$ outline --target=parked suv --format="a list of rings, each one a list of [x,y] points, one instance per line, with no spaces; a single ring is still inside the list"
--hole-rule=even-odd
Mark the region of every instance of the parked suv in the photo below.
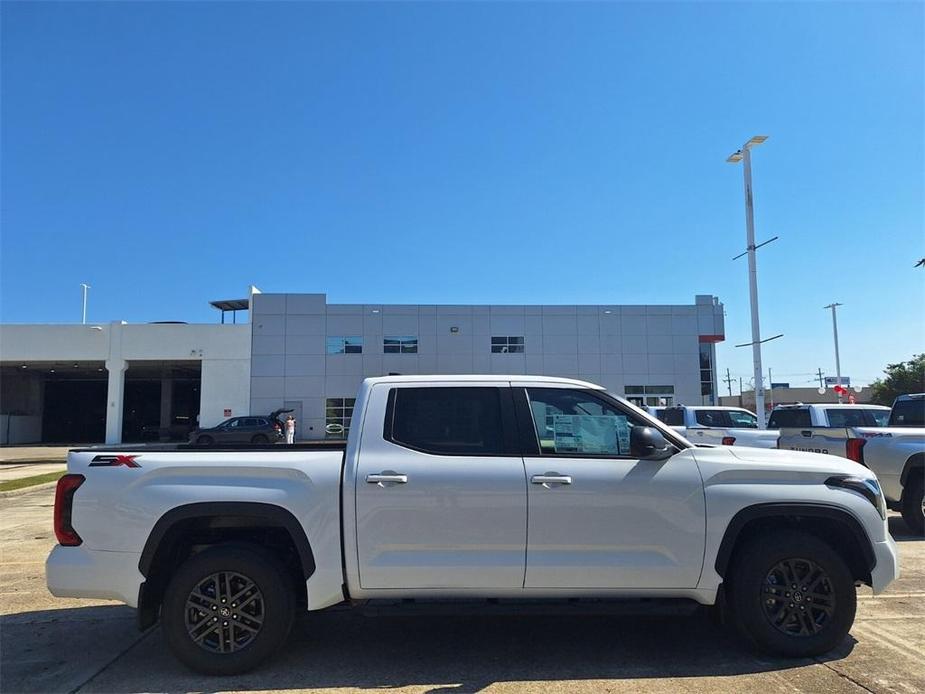
[[[228,443],[253,443],[257,444],[276,443],[283,439],[282,428],[275,417],[265,416],[244,416],[231,418],[211,428],[193,430],[189,436],[189,442],[205,446]]]

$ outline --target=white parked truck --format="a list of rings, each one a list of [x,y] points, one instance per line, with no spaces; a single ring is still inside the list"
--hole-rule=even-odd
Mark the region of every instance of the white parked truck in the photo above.
[[[49,590],[58,597],[114,598],[137,608],[143,629],[159,620],[169,647],[185,665],[206,673],[228,674],[250,670],[282,647],[297,611],[379,599],[536,598],[679,599],[723,607],[741,632],[763,650],[793,656],[820,654],[840,644],[854,621],[857,583],[881,593],[897,575],[897,552],[887,528],[885,504],[875,474],[859,464],[831,456],[745,448],[698,447],[641,410],[591,384],[557,377],[495,376],[388,376],[365,380],[359,390],[346,444],[268,445],[201,449],[193,445],[101,448],[71,451],[54,501],[57,542],[45,565]]]
[[[794,451],[804,451],[842,456],[864,465],[875,472],[881,484],[889,508],[899,511],[912,531],[920,535],[925,533],[925,430],[925,394],[903,395],[895,401],[886,427],[878,427],[845,425],[823,427],[807,426],[784,427],[780,429],[779,448]],[[842,406],[850,409],[858,406]],[[839,415],[846,410],[838,410]]]
[[[877,405],[837,404],[799,404],[779,405],[772,410],[768,420],[767,428],[774,430],[797,427],[847,427],[851,426],[880,427],[887,425],[890,415],[890,407]]]
[[[778,432],[758,429],[757,416],[745,408],[718,406],[675,406],[673,407],[647,407],[648,412],[696,444],[702,443],[744,446],[763,448],[776,448]]]

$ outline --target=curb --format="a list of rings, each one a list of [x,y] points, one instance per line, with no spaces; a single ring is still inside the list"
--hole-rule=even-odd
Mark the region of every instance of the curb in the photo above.
[[[0,499],[6,498],[11,496],[15,496],[30,492],[40,490],[53,489],[57,486],[57,481],[50,482],[23,487],[18,489],[5,491],[0,491]]]
[[[46,459],[34,459],[12,460],[0,460],[0,467],[7,465],[22,465],[45,464],[66,464],[66,458],[50,458]]]

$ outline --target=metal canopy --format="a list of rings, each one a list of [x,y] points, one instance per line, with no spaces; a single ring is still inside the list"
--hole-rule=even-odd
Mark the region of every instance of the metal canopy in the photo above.
[[[232,312],[233,322],[236,323],[236,312],[249,309],[249,299],[232,299],[230,300],[222,300],[210,301],[210,305],[214,308],[221,311],[222,317],[221,322],[225,324],[225,312]]]

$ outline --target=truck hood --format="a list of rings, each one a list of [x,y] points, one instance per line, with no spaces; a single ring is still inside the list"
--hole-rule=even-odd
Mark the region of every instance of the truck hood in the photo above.
[[[876,477],[871,470],[850,460],[831,455],[785,450],[744,447],[696,448],[694,455],[706,479],[710,477],[727,478],[782,478],[816,480],[823,476],[836,475],[855,475],[867,478]]]

